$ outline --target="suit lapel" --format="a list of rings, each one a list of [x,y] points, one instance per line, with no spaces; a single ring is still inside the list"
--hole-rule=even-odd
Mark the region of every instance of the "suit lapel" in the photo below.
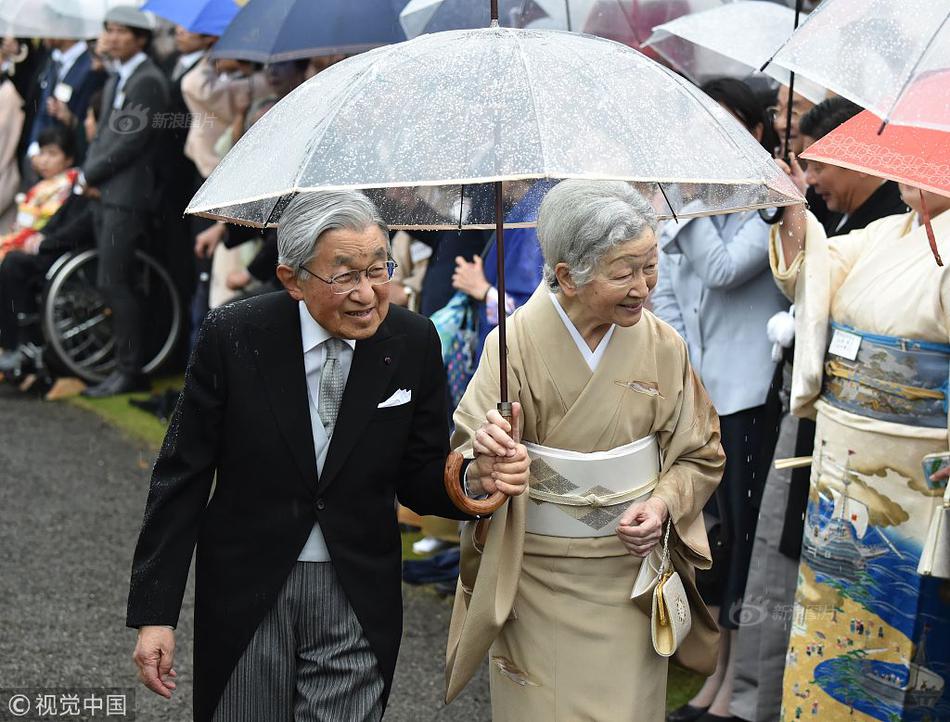
[[[118,82],[118,74],[112,74],[109,79],[103,93],[102,103],[100,109],[100,115],[99,128],[107,127],[108,122],[113,110],[113,105],[115,98],[116,90]]]
[[[299,318],[296,302],[287,295],[279,304],[277,312],[266,327],[248,326],[247,330],[253,336],[249,340],[280,431],[287,442],[292,456],[301,474],[301,479],[309,493],[313,492],[317,484],[317,471],[311,424]]]
[[[404,336],[391,334],[385,321],[373,338],[357,342],[351,367],[323,471],[318,484],[318,491],[324,490],[335,478],[366,425],[375,413],[377,405],[381,401],[399,361],[404,344]]]

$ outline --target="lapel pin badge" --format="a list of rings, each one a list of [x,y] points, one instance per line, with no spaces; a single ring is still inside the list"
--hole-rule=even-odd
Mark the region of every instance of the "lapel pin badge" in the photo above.
[[[391,365],[392,361],[392,357],[390,356],[385,356],[383,360],[384,364],[387,365]]]

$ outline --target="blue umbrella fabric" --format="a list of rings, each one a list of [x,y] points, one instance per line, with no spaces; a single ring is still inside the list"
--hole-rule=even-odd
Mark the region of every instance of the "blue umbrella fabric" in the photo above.
[[[148,0],[143,9],[183,27],[190,32],[217,36],[221,36],[240,10],[240,6],[233,0]]]
[[[380,46],[404,41],[406,37],[399,23],[399,14],[406,0],[265,0],[250,0],[234,19],[212,51],[214,58],[228,58],[270,63],[324,55],[359,53]]]

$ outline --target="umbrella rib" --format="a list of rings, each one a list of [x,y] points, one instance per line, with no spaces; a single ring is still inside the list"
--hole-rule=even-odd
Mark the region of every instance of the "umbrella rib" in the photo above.
[[[300,176],[308,166],[316,151],[326,134],[331,124],[340,113],[345,103],[349,101],[366,81],[367,76],[371,71],[375,72],[375,66],[378,60],[363,69],[350,85],[330,115],[325,117],[322,130],[317,138],[313,140],[306,154],[305,160],[301,165],[301,169],[297,174],[294,185],[298,193]]]
[[[542,132],[540,115],[538,111],[538,105],[534,87],[534,80],[528,66],[520,35],[514,34],[515,42],[527,82],[527,88],[530,96],[538,140],[540,148],[542,169],[546,174],[548,170],[544,137]]]
[[[707,106],[704,100],[710,98],[697,87],[677,74],[664,68],[657,63],[655,67],[649,66],[656,72],[660,72],[668,75],[691,95],[692,95],[704,112],[709,116],[716,131],[733,147],[737,154],[745,163],[754,176],[758,173],[755,164],[751,162],[744,150],[725,129],[717,118]],[[696,93],[701,94],[703,98],[696,97]],[[737,183],[737,185],[748,185],[748,183]]]
[[[890,116],[907,89],[918,67],[932,47],[941,31],[950,19],[950,10],[948,10],[944,18],[925,46],[909,71],[899,91],[887,112],[884,116],[882,126],[878,132],[879,136],[883,131],[885,126],[890,120]]]

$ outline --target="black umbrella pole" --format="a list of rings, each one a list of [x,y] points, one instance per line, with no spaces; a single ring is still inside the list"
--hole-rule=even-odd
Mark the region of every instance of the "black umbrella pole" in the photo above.
[[[495,182],[496,209],[496,248],[498,260],[498,278],[496,286],[498,297],[498,333],[499,351],[500,401],[497,405],[498,412],[511,425],[513,437],[517,438],[517,430],[514,425],[513,406],[508,400],[507,349],[506,338],[505,291],[504,266],[504,201],[501,182]],[[463,469],[464,459],[460,453],[452,451],[447,458],[444,471],[444,486],[450,499],[456,507],[468,514],[478,517],[492,514],[508,499],[503,492],[497,490],[486,499],[472,499],[464,492]]]
[[[497,258],[497,287],[499,363],[500,397],[498,409],[502,416],[511,424],[513,416],[513,409],[508,397],[506,322],[505,269],[504,234],[504,206],[503,185],[500,181],[495,183],[496,254]]]

